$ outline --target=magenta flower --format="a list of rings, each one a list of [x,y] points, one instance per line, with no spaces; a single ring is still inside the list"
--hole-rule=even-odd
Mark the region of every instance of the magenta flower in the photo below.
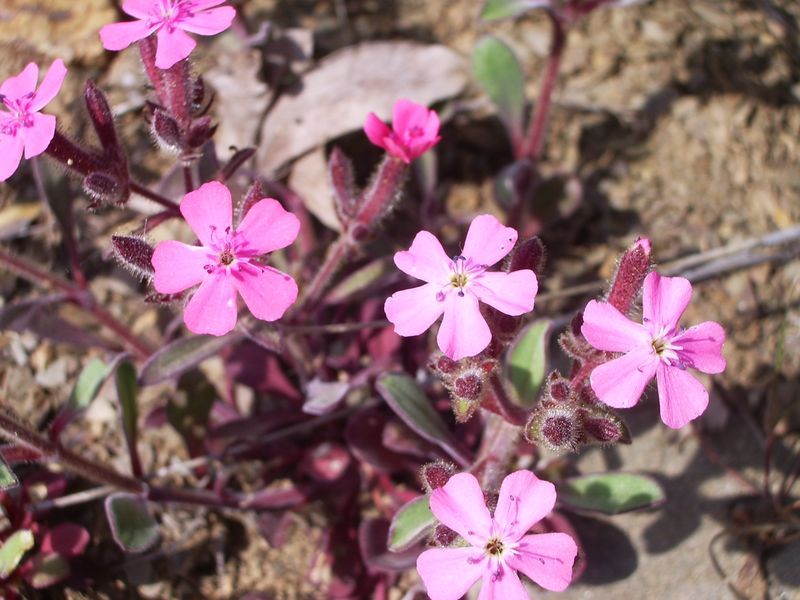
[[[133,43],[157,32],[156,66],[162,69],[168,69],[176,63],[188,57],[197,44],[186,32],[208,36],[217,34],[229,28],[236,13],[232,6],[216,6],[222,4],[227,0],[125,0],[122,5],[122,11],[138,20],[110,24],[101,28],[100,35],[104,48],[114,51],[125,49]]]
[[[687,279],[679,277],[664,277],[654,272],[645,277],[643,297],[643,324],[634,323],[608,303],[591,301],[584,310],[582,333],[592,346],[600,350],[626,353],[592,370],[590,378],[592,388],[603,403],[616,408],[629,408],[637,403],[649,381],[655,376],[657,380],[661,418],[670,428],[680,428],[704,412],[708,403],[708,391],[686,368],[691,367],[705,373],[713,374],[722,372],[727,364],[721,353],[726,334],[719,323],[708,321],[685,330],[678,327],[678,322],[691,299],[692,287]]]
[[[437,113],[424,106],[402,98],[396,102],[393,108],[392,130],[372,112],[368,115],[363,129],[372,143],[382,148],[388,153],[404,162],[409,163],[434,146],[441,139],[439,135],[440,122]]]
[[[440,522],[460,535],[470,545],[461,547],[428,549],[417,558],[417,570],[432,600],[456,600],[462,597],[478,579],[483,579],[479,599],[523,600],[529,597],[516,572],[521,572],[547,590],[563,591],[571,583],[573,563],[577,554],[577,545],[566,533],[555,533],[526,535],[529,529],[552,511],[557,496],[553,483],[540,480],[530,471],[521,470],[510,474],[503,481],[494,515],[487,509],[482,491],[476,478],[467,472],[454,475],[444,486],[432,491],[429,507]]]
[[[41,154],[46,150],[54,136],[56,127],[56,117],[38,112],[56,96],[66,75],[67,70],[62,59],[55,59],[37,90],[38,66],[34,63],[29,63],[21,73],[4,81],[0,87],[0,182],[8,179],[16,170],[24,153],[26,159]]]
[[[203,245],[192,246],[173,240],[161,242],[155,249],[152,259],[154,270],[154,287],[159,293],[174,294],[200,284],[185,308],[184,321],[190,332],[222,335],[232,330],[237,322],[237,290],[254,317],[267,321],[278,320],[296,299],[298,291],[296,283],[289,275],[259,262],[257,256],[288,246],[296,239],[299,229],[299,219],[282,208],[278,201],[269,198],[261,200],[252,206],[236,229],[232,229],[232,204],[230,191],[221,183],[213,181],[184,196],[179,209]]]
[[[517,232],[512,228],[503,226],[493,215],[479,215],[471,223],[462,252],[450,259],[435,236],[426,231],[419,231],[408,251],[397,252],[394,257],[395,264],[402,271],[426,282],[423,286],[397,292],[386,300],[384,307],[388,320],[394,324],[396,334],[403,336],[414,336],[423,333],[444,313],[444,317],[437,336],[438,346],[443,353],[453,360],[475,355],[484,350],[491,340],[491,332],[479,309],[479,300],[508,315],[517,316],[532,310],[538,286],[535,274],[527,269],[510,272],[490,272],[486,270],[507,255],[517,241]]]

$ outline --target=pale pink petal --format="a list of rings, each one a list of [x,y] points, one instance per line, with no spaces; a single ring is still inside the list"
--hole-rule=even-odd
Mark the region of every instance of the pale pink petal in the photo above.
[[[718,323],[709,321],[701,323],[686,330],[671,340],[671,343],[682,348],[678,352],[679,358],[689,366],[697,369],[705,373],[714,374],[723,372],[726,367],[726,361],[722,354],[722,348],[726,337],[724,329]]]
[[[491,517],[485,503],[484,495],[476,478],[471,473],[458,473],[450,478],[445,485],[432,491],[430,499],[430,509],[440,522],[457,533],[474,546],[482,548],[491,533]]]
[[[147,22],[140,20],[114,23],[103,26],[99,32],[103,46],[107,50],[114,51],[118,51],[126,48],[135,42],[145,38],[158,29],[159,25],[147,26]]]
[[[401,271],[423,281],[440,283],[444,285],[449,282],[451,260],[447,255],[436,237],[428,231],[420,231],[415,237],[408,251],[401,251],[394,254],[394,262]]]
[[[256,318],[267,321],[274,321],[282,317],[285,312],[296,300],[298,293],[297,285],[292,277],[276,269],[269,267],[251,265],[238,271],[232,271],[233,282],[236,288],[242,296],[249,310]]]
[[[122,4],[122,9],[126,14],[139,19],[147,19],[155,15],[161,14],[160,0],[125,0]]]
[[[489,570],[484,571],[478,600],[529,600],[530,597],[521,582],[515,570],[506,565],[496,572]]]
[[[524,537],[517,549],[518,554],[509,560],[509,566],[523,573],[543,588],[553,591],[563,591],[570,583],[572,579],[572,567],[577,554],[577,546],[574,540],[568,535],[564,533],[551,533],[529,535]]]
[[[200,246],[192,246],[173,240],[160,242],[156,247],[151,260],[154,270],[153,285],[158,293],[169,294],[177,293],[200,283],[208,275],[204,267],[208,264],[216,264],[215,257],[209,257],[207,250]]]
[[[660,363],[656,374],[659,397],[661,419],[665,424],[674,429],[680,428],[699,416],[706,410],[708,403],[708,393],[703,384],[686,370],[678,367],[671,367]]]
[[[467,292],[464,296],[460,296],[454,290],[445,296],[444,317],[437,336],[437,342],[440,349],[443,353],[453,360],[459,360],[464,357],[476,355],[486,348],[491,340],[491,332],[479,309],[478,300],[474,294]]]
[[[507,255],[513,247],[518,237],[517,231],[500,223],[497,218],[491,215],[486,214],[475,217],[470,226],[467,235],[462,254],[474,263],[491,266]]]
[[[651,348],[645,347],[636,347],[623,356],[602,364],[593,370],[590,376],[590,385],[602,403],[615,408],[628,408],[634,406],[640,398],[647,384],[654,376],[660,361]]]
[[[445,302],[437,300],[436,296],[441,288],[435,284],[426,284],[419,287],[396,292],[385,301],[384,308],[387,319],[394,325],[396,334],[404,337],[420,335],[431,327],[444,311]]]
[[[199,12],[178,22],[178,27],[189,32],[201,35],[215,35],[229,28],[236,15],[236,10],[229,5]]]
[[[231,277],[223,269],[205,278],[186,306],[184,313],[184,321],[188,329],[194,333],[199,334],[223,335],[231,331],[235,326],[237,319],[237,294]]]
[[[18,167],[22,158],[24,142],[22,135],[12,136],[0,135],[0,181],[5,181],[14,174]]]
[[[393,111],[393,119],[392,123],[393,129],[397,134],[401,135],[413,127],[424,129],[428,116],[429,111],[427,107],[416,103],[407,99],[400,99],[394,104]]]
[[[525,269],[509,273],[503,272],[485,272],[475,279],[470,288],[481,301],[508,315],[517,316],[533,310],[535,296],[538,289],[537,279],[533,271]]]
[[[507,475],[501,485],[497,504],[494,514],[495,522],[503,533],[503,537],[508,537],[515,540],[519,539],[526,534],[530,527],[546,516],[552,511],[556,498],[555,486],[549,482],[538,479],[533,473],[527,470],[520,470]]]
[[[427,593],[432,600],[458,600],[463,597],[472,586],[482,575],[486,567],[482,550],[470,547],[466,548],[440,548],[425,550],[417,559],[416,568],[426,588]]]
[[[364,124],[364,131],[371,143],[377,146],[385,149],[384,141],[391,133],[391,131],[387,125],[377,117],[374,113],[370,112],[367,117]]]
[[[242,256],[253,256],[267,253],[290,245],[297,237],[300,226],[299,219],[293,214],[285,210],[276,199],[267,198],[259,201],[250,208],[237,229],[237,237],[241,245],[237,245],[237,252],[243,251]]]
[[[423,129],[424,131],[425,138],[431,141],[431,145],[440,139],[438,135],[440,128],[440,119],[438,115],[435,111],[432,110],[428,112],[426,121]]]
[[[687,279],[680,277],[664,277],[654,271],[645,277],[643,293],[643,315],[645,324],[650,324],[655,329],[666,327],[668,332],[676,327],[679,319],[685,310],[692,296],[692,285]]]
[[[196,190],[185,195],[180,204],[180,209],[182,214],[203,245],[208,247],[212,246],[212,231],[215,237],[224,234],[225,230],[231,227],[232,219],[232,201],[230,191],[221,182],[212,181],[204,184]]]
[[[196,46],[195,40],[180,28],[170,29],[166,27],[162,27],[158,32],[157,36],[158,40],[155,63],[158,68],[163,69],[168,69],[178,62],[187,58]]]
[[[20,130],[18,134],[24,138],[25,158],[29,159],[42,153],[47,149],[54,136],[56,125],[56,117],[39,113],[32,114],[33,124],[29,127]]]
[[[67,69],[62,59],[54,60],[34,95],[29,108],[31,112],[39,111],[55,97],[60,89],[67,72]]]
[[[6,79],[0,86],[0,95],[15,99],[19,99],[34,92],[37,85],[39,68],[36,63],[31,62],[17,75]]]
[[[617,309],[608,303],[591,300],[584,310],[581,332],[591,345],[600,350],[615,352],[627,352],[636,346],[642,346],[651,343],[652,339],[646,327],[632,321],[626,317]]]

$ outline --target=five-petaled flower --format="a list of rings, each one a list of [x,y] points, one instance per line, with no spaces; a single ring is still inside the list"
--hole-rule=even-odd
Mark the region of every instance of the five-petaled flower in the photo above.
[[[116,51],[126,48],[133,43],[157,32],[156,66],[163,70],[188,57],[197,43],[186,32],[209,36],[217,34],[229,28],[236,13],[232,6],[219,6],[227,0],[125,0],[122,5],[122,11],[138,20],[105,25],[99,32],[104,47],[108,50]]]
[[[440,350],[453,360],[475,355],[487,347],[491,340],[491,332],[480,311],[479,300],[508,315],[517,316],[532,310],[538,286],[535,274],[527,269],[510,272],[490,272],[486,270],[507,255],[517,241],[517,232],[512,228],[503,226],[493,215],[479,215],[471,223],[462,252],[452,258],[448,257],[438,240],[430,232],[422,231],[417,234],[409,250],[396,253],[393,262],[402,271],[428,283],[419,287],[397,292],[387,299],[384,306],[387,317],[394,325],[396,333],[402,336],[412,336],[422,334],[444,313],[437,339]]]
[[[232,226],[232,204],[230,191],[221,183],[213,181],[184,196],[180,206],[181,212],[203,246],[192,246],[173,240],[161,242],[155,249],[152,259],[154,270],[154,287],[159,293],[173,294],[200,284],[185,308],[184,321],[191,332],[222,335],[232,330],[237,322],[237,290],[253,315],[265,321],[278,320],[296,299],[298,291],[296,283],[289,275],[256,261],[257,256],[291,245],[299,232],[299,221],[296,216],[288,212],[274,199],[262,199],[252,206],[235,230]]]
[[[388,153],[404,162],[409,163],[434,146],[441,139],[439,135],[440,122],[437,113],[424,106],[402,98],[396,102],[393,108],[392,130],[372,112],[368,115],[363,129],[372,143],[382,148]]]
[[[37,90],[38,66],[34,63],[29,63],[21,73],[4,81],[0,87],[0,181],[5,181],[15,172],[23,155],[28,159],[45,151],[55,135],[56,121],[55,116],[42,114],[38,112],[53,99],[58,92],[64,80],[67,70],[61,59],[55,59]]]
[[[614,408],[629,408],[637,403],[649,381],[655,376],[657,380],[661,418],[668,427],[680,428],[703,413],[708,403],[708,392],[696,378],[688,372],[687,366],[709,374],[721,373],[727,365],[721,350],[726,337],[722,326],[715,322],[708,321],[686,329],[678,328],[678,322],[692,296],[692,286],[687,279],[679,277],[664,277],[654,272],[645,277],[643,296],[643,324],[638,324],[630,320],[608,303],[592,301],[585,308],[581,333],[597,349],[625,354],[595,368],[590,375],[591,386],[601,401]]]
[[[456,600],[462,597],[478,579],[482,579],[480,599],[524,600],[529,597],[516,572],[521,572],[547,590],[563,591],[571,583],[573,565],[577,552],[576,542],[566,533],[527,534],[530,528],[552,511],[556,498],[555,488],[552,483],[540,480],[531,471],[522,470],[509,474],[502,483],[496,508],[492,516],[487,508],[477,478],[468,473],[455,474],[444,486],[433,491],[430,500],[431,511],[440,522],[460,535],[470,545],[460,547],[428,549],[417,558],[417,569],[432,600]]]

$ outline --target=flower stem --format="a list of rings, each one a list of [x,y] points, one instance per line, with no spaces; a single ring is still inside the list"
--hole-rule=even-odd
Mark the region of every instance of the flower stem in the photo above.
[[[71,140],[60,132],[56,130],[53,138],[45,151],[50,156],[70,169],[80,174],[85,176],[91,173],[104,170],[107,166],[107,162],[101,157],[90,151],[85,149]]]
[[[313,310],[318,304],[324,292],[327,288],[333,277],[349,258],[353,248],[347,236],[343,233],[330,248],[321,267],[316,273],[298,306],[308,310]]]
[[[496,373],[493,373],[490,377],[490,391],[492,395],[493,403],[484,404],[484,407],[501,416],[511,424],[517,426],[522,426],[527,422],[528,414],[520,407],[515,404],[508,395],[506,388]]]

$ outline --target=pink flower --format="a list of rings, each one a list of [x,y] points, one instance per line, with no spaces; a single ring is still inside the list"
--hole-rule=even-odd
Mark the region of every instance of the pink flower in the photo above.
[[[186,32],[208,36],[217,34],[229,28],[236,13],[232,6],[216,6],[223,3],[227,0],[125,0],[122,5],[122,11],[138,20],[110,24],[103,27],[99,32],[104,47],[108,50],[116,51],[124,49],[133,43],[157,32],[156,66],[163,70],[188,57],[197,44]]]
[[[414,336],[423,333],[444,313],[443,320],[438,333],[437,341],[441,351],[453,360],[475,355],[484,350],[491,340],[491,332],[479,309],[479,300],[508,315],[517,316],[532,310],[538,286],[535,274],[527,269],[510,272],[490,272],[486,270],[507,255],[517,241],[517,231],[503,225],[492,215],[480,215],[471,222],[462,253],[450,259],[434,235],[424,230],[417,234],[409,250],[396,253],[393,260],[400,270],[428,283],[416,288],[396,292],[386,300],[384,308],[388,319],[394,324],[396,334],[403,336]]]
[[[435,111],[429,110],[424,106],[402,98],[396,102],[393,108],[393,129],[391,129],[373,113],[369,113],[364,126],[364,130],[367,136],[372,143],[382,148],[388,153],[404,162],[409,163],[434,146],[441,139],[439,135],[440,121]]]
[[[720,373],[726,368],[726,362],[722,355],[725,332],[719,323],[708,321],[685,330],[678,327],[678,322],[691,299],[692,287],[687,279],[679,277],[664,277],[654,272],[645,277],[643,297],[643,324],[634,323],[608,303],[591,301],[584,310],[582,333],[592,346],[600,350],[626,353],[620,357],[603,364],[593,370],[590,377],[591,386],[601,401],[614,408],[629,408],[637,403],[647,383],[655,376],[659,395],[661,418],[668,427],[680,428],[704,412],[708,403],[708,391],[686,368],[691,367],[705,373]]]
[[[547,590],[563,591],[571,583],[573,565],[577,552],[576,542],[566,533],[555,533],[526,535],[530,528],[552,511],[556,498],[556,491],[552,483],[540,480],[531,471],[521,470],[510,474],[503,481],[494,515],[487,509],[482,491],[476,478],[467,472],[454,475],[444,486],[432,491],[429,507],[440,522],[460,535],[470,546],[426,550],[417,559],[417,570],[432,600],[456,600],[462,597],[478,579],[483,579],[479,599],[523,600],[529,597],[516,572],[521,572]]]
[[[62,59],[55,59],[37,90],[38,66],[34,63],[29,63],[21,73],[4,81],[0,87],[0,181],[5,181],[16,171],[23,155],[28,159],[42,153],[46,150],[54,136],[56,127],[56,117],[42,114],[38,112],[53,99],[58,92],[64,80],[67,70]]]
[[[222,335],[232,330],[237,322],[237,290],[254,317],[267,321],[278,320],[296,299],[298,291],[296,283],[289,275],[260,263],[255,257],[288,246],[296,239],[299,229],[299,220],[273,199],[263,199],[252,206],[236,229],[232,229],[232,200],[228,188],[215,180],[184,196],[179,209],[203,246],[192,246],[173,240],[161,242],[155,249],[152,259],[154,270],[154,287],[159,293],[174,294],[196,285],[201,284],[187,304],[183,320],[190,332]]]

